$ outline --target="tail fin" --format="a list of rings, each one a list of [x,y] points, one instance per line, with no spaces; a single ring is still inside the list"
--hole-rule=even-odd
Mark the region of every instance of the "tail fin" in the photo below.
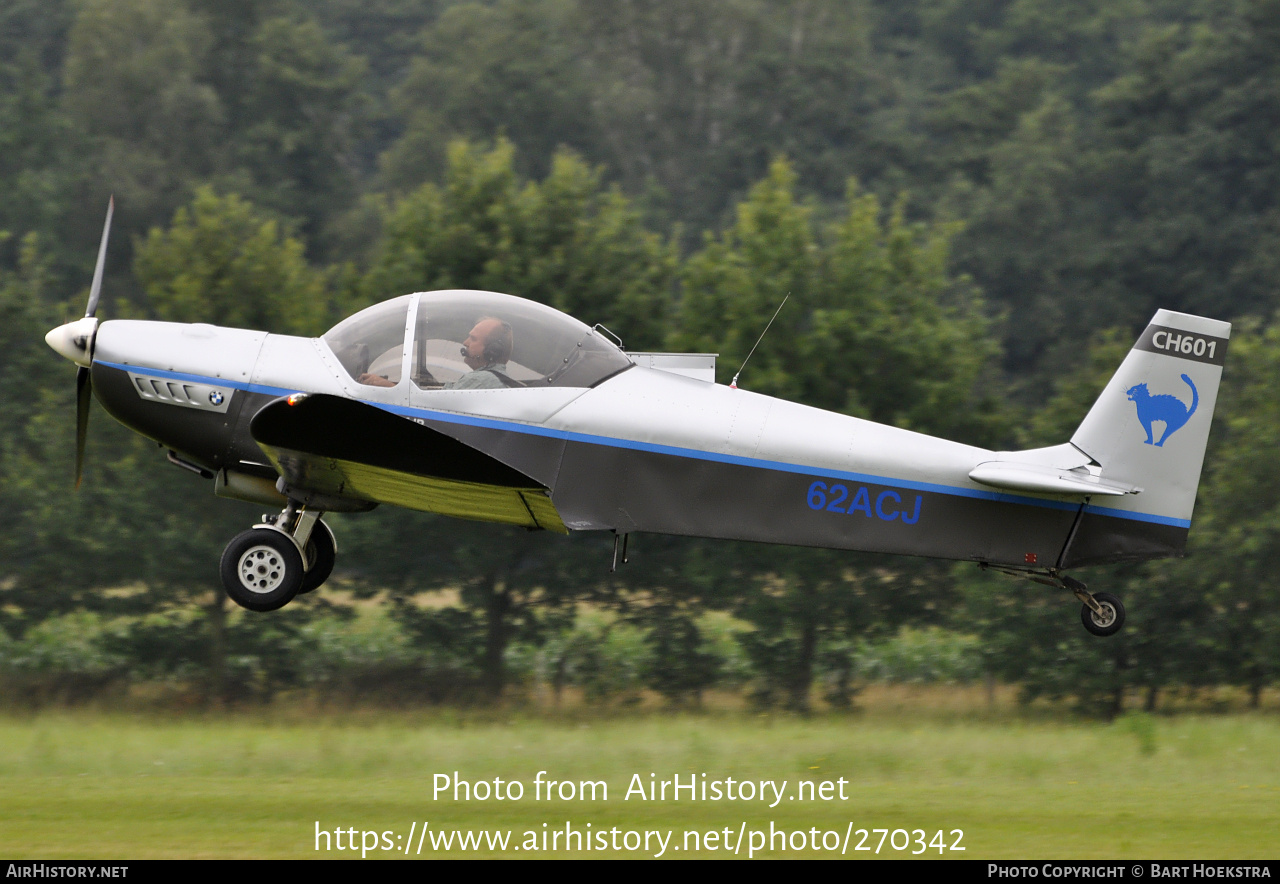
[[[1070,441],[1100,467],[1102,478],[1141,489],[1136,493],[1089,504],[1086,514],[1125,520],[1091,518],[1070,551],[1070,564],[1181,553],[1190,523],[1230,334],[1230,323],[1160,309],[1153,318]],[[1148,546],[1153,543],[1166,549],[1162,552]]]

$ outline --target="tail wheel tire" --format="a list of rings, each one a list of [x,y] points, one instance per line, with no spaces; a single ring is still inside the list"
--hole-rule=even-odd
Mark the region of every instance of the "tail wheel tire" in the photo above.
[[[1084,627],[1087,631],[1096,636],[1104,637],[1112,635],[1119,631],[1125,622],[1125,609],[1119,598],[1109,593],[1099,592],[1092,595],[1102,609],[1101,613],[1093,611],[1088,605],[1083,606],[1081,614]]]
[[[298,590],[298,594],[308,593],[322,585],[331,574],[336,560],[336,543],[331,530],[323,521],[318,521],[313,527],[306,548],[309,567]]]
[[[289,602],[299,591],[305,575],[302,557],[289,537],[278,531],[267,528],[253,528],[239,534],[225,548],[220,564],[221,579],[227,595],[239,605],[249,610],[263,612],[279,609]]]

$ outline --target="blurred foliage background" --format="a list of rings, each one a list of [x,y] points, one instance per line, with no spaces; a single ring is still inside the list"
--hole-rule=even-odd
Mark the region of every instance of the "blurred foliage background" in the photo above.
[[[474,702],[540,686],[607,704],[653,692],[678,705],[727,689],[761,705],[849,707],[868,681],[996,681],[1020,685],[1024,694],[1104,713],[1228,684],[1257,706],[1279,675],[1280,588],[1269,567],[1280,558],[1280,333],[1275,324],[1280,258],[1280,0],[1053,2],[1046,0],[489,0],[5,0],[0,18],[0,700],[47,703],[159,685],[208,701],[266,698],[290,689],[393,702]],[[231,611],[218,586],[217,556],[254,510],[222,500],[101,414],[92,423],[85,487],[72,494],[74,404],[70,369],[42,343],[44,330],[81,313],[108,194],[118,201],[101,315],[209,322],[315,335],[354,309],[406,292],[446,287],[493,289],[536,299],[617,331],[630,348],[717,351],[727,381],[784,295],[792,297],[743,378],[750,389],[983,446],[1021,448],[1065,440],[1156,307],[1203,313],[1237,323],[1187,559],[1084,574],[1126,598],[1130,623],[1108,642],[1084,634],[1071,597],[935,562],[653,537],[634,538],[631,565],[610,575],[608,538],[552,538],[399,511],[333,519],[343,551],[332,588],[266,617]]]

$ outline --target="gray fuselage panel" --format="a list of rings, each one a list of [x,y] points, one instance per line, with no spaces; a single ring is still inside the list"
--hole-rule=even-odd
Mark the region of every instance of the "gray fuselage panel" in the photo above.
[[[421,416],[442,431],[505,460],[530,474],[552,477],[553,499],[569,529],[637,531],[900,553],[1044,567],[1057,563],[1081,504],[1060,498],[1007,495],[986,489],[967,479],[967,472],[991,452],[747,392],[637,367],[589,391],[539,427],[426,413]]]

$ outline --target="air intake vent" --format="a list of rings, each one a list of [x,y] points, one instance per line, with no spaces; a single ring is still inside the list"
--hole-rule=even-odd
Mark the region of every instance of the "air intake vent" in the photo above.
[[[193,408],[219,413],[226,413],[235,390],[229,388],[225,388],[185,381],[171,380],[129,371],[129,377],[140,397],[150,401]]]

